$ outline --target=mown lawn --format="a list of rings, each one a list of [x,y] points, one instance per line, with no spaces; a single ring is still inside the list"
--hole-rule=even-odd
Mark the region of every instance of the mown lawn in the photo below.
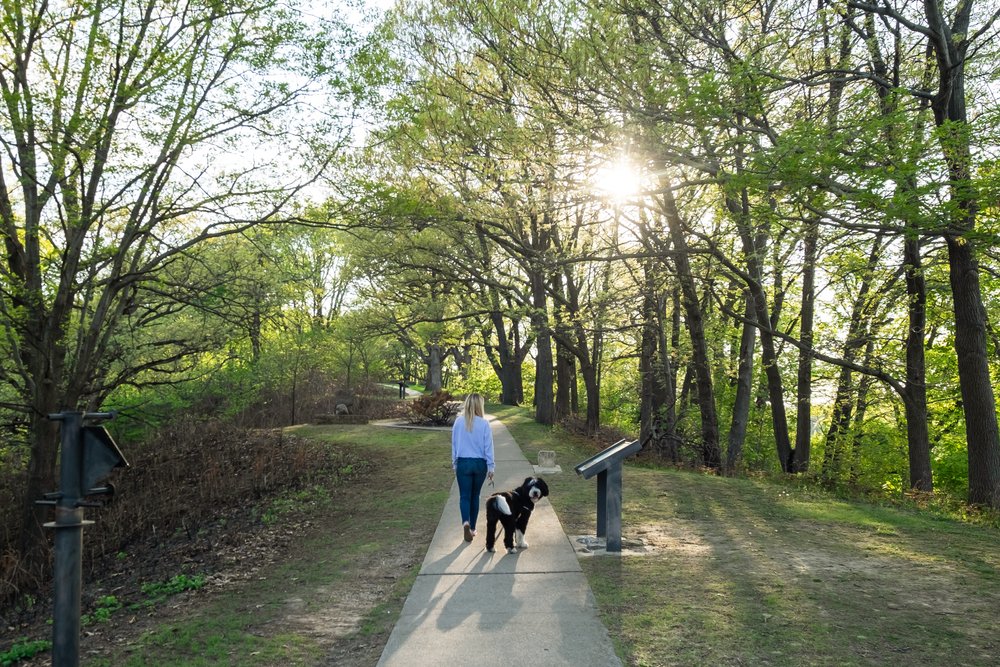
[[[813,489],[754,479],[729,479],[632,463],[624,470],[624,539],[645,545],[645,555],[586,557],[581,561],[604,620],[626,665],[1000,665],[1000,641],[994,628],[1000,613],[1000,532],[931,514],[839,500]],[[349,449],[366,472],[344,487],[330,489],[328,503],[291,509],[286,519],[303,526],[297,545],[249,581],[204,595],[200,593],[126,641],[116,652],[84,657],[87,665],[375,665],[415,576],[451,486],[447,433],[439,431],[393,430],[372,426],[326,426],[299,428],[296,433]],[[533,423],[526,409],[489,406],[509,428],[530,461],[540,449],[554,449],[564,473],[548,476],[552,502],[568,535],[594,533],[596,485],[577,476],[572,469],[600,446]]]
[[[931,514],[838,500],[820,491],[761,480],[735,479],[629,464],[624,473],[623,538],[643,542],[650,551],[640,556],[585,558],[582,562],[603,616],[627,665],[1000,665],[1000,641],[995,628],[1000,609],[1000,532]],[[550,477],[551,500],[568,534],[593,534],[596,485],[574,475],[573,466],[594,451],[565,437],[552,437],[520,413],[497,409],[531,461],[539,449],[554,449],[565,473]]]

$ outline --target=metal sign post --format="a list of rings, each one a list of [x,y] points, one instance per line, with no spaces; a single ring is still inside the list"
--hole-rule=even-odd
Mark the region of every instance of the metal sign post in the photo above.
[[[83,426],[84,419],[112,419],[114,413],[86,413],[68,411],[50,415],[49,418],[61,422],[60,490],[46,495],[46,499],[37,502],[55,505],[55,521],[44,525],[55,530],[54,546],[53,667],[77,667],[79,662],[82,577],[82,528],[94,522],[84,520],[84,507],[97,505],[83,501],[84,496],[113,493],[113,485],[92,489],[94,484],[108,475],[114,467],[127,467],[128,464],[106,430],[100,426]]]
[[[55,508],[55,522],[45,525],[56,530],[54,541],[54,577],[53,664],[59,667],[79,665],[79,661],[82,573],[82,529],[85,524],[83,508],[77,505],[80,495],[80,483],[79,470],[82,464],[81,427],[83,413],[71,412],[55,416],[62,421],[61,431],[60,495]]]

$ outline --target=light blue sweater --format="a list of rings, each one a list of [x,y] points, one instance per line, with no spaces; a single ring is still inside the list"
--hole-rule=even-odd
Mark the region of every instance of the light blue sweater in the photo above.
[[[466,430],[464,416],[460,415],[456,419],[452,431],[452,461],[454,469],[458,458],[481,458],[486,460],[489,472],[494,472],[495,468],[494,459],[494,448],[491,428],[487,420],[479,416],[474,416],[472,432]]]

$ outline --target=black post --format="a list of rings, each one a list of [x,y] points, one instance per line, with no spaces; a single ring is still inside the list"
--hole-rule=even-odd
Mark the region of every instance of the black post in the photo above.
[[[45,526],[55,528],[54,553],[53,667],[76,667],[79,663],[82,574],[82,547],[83,509],[77,506],[81,497],[80,474],[82,467],[82,412],[63,412],[49,417],[61,421],[60,492],[56,506],[55,522]]]
[[[605,501],[606,505],[606,551],[610,553],[615,552],[621,552],[622,548],[621,528],[622,524],[622,464],[619,458],[608,467],[606,480],[607,488]]]
[[[597,514],[596,521],[597,529],[596,533],[597,537],[606,537],[607,533],[607,508],[608,486],[608,474],[606,469],[597,474],[597,501],[596,506]]]

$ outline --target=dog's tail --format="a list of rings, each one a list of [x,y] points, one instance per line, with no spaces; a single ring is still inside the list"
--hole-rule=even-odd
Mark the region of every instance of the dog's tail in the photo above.
[[[501,495],[497,495],[494,499],[495,505],[497,510],[503,514],[509,516],[513,513],[512,512],[505,498]]]

